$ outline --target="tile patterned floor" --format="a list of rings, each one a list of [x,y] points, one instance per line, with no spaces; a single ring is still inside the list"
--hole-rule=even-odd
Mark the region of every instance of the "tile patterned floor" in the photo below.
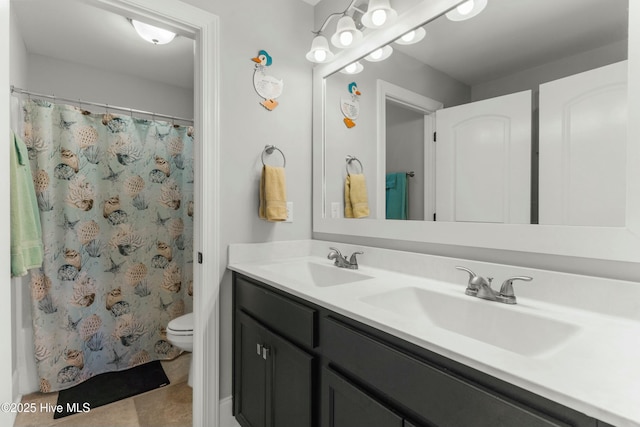
[[[86,413],[73,415],[55,420],[52,413],[44,411],[33,413],[24,413],[18,414],[14,427],[164,427],[192,427],[192,389],[187,384],[187,379],[191,357],[191,353],[185,353],[175,360],[162,362],[163,367],[171,383],[171,385],[94,409]],[[35,402],[38,408],[43,404],[55,405],[57,401],[57,393],[33,393],[23,397],[22,402],[27,403]]]

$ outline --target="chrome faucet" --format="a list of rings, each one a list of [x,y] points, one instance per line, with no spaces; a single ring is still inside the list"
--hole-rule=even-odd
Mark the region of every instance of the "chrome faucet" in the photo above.
[[[485,278],[477,275],[469,269],[461,266],[457,266],[454,268],[467,272],[469,275],[469,279],[465,294],[488,300],[500,302],[508,304],[516,304],[516,298],[513,289],[513,281],[519,280],[526,281],[531,281],[533,277],[525,276],[518,276],[507,279],[502,284],[500,291],[495,291],[491,286],[492,278]]]
[[[344,257],[338,249],[330,247],[330,251],[327,258],[334,261],[334,265],[341,268],[358,269],[357,255],[364,253],[356,250],[350,257],[348,261],[345,255]]]

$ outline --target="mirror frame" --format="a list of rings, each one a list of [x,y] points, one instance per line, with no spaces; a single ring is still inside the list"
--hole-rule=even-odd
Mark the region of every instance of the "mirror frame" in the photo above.
[[[372,32],[366,36],[358,46],[338,53],[332,62],[318,65],[313,70],[313,232],[331,234],[387,239],[391,240],[494,249],[636,263],[640,263],[640,96],[632,97],[632,93],[640,93],[640,77],[632,78],[640,75],[640,27],[628,25],[628,95],[627,186],[626,227],[616,227],[472,223],[413,221],[391,221],[372,219],[333,219],[327,217],[325,196],[326,192],[325,179],[326,172],[325,137],[326,78],[352,62],[365,56],[376,48],[389,43],[410,30],[431,21],[465,0],[424,0],[398,17],[393,26]],[[640,2],[629,1],[629,22],[640,22]]]

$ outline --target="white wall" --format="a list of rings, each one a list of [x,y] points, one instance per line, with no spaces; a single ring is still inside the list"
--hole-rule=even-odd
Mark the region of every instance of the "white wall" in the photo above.
[[[0,402],[12,402],[17,396],[13,383],[15,360],[14,346],[16,338],[12,328],[15,313],[12,309],[13,301],[12,288],[14,284],[10,277],[10,212],[8,203],[3,203],[0,207],[0,221],[3,225],[0,229],[0,271],[4,272],[0,281],[0,340],[4,343],[3,350],[0,354]],[[16,29],[11,27],[11,13],[9,0],[0,0],[0,54],[2,58],[0,62],[0,86],[6,88],[0,92],[0,134],[8,139],[10,131],[9,116],[10,97],[7,88],[11,82],[10,74],[13,69],[9,62],[10,40],[14,39]],[[9,170],[9,149],[10,145],[7,143],[2,145],[4,151],[0,158],[0,182],[6,183],[0,187],[0,197],[4,200],[9,200],[10,194],[8,183],[10,179]],[[14,415],[8,412],[0,411],[0,425],[13,425]]]
[[[35,371],[35,364],[33,357],[27,358],[26,355],[31,355],[31,342],[27,347],[24,340],[24,325],[30,328],[30,308],[28,300],[25,304],[25,294],[28,299],[28,280],[26,276],[21,278],[15,278],[11,280],[12,304],[12,314],[13,324],[11,341],[12,345],[13,395],[17,396],[21,391],[21,385],[17,382],[25,379],[19,374],[27,371],[27,361],[31,359],[31,369]],[[10,78],[11,84],[17,87],[21,87],[27,83],[27,74],[28,54],[24,44],[14,11],[12,10],[10,28],[11,32],[10,47],[11,51],[10,72]],[[12,117],[12,127],[15,131],[19,131],[17,118]]]
[[[499,79],[472,86],[472,101],[476,101],[526,90],[533,90],[536,94],[540,84],[578,73],[607,65],[627,59],[628,45],[627,40],[614,43],[592,50],[561,59],[513,74]]]
[[[28,54],[28,69],[26,87],[20,86],[33,92],[56,95],[71,99],[78,99],[129,108],[187,118],[193,118],[193,89],[179,87],[153,81],[122,73],[118,73],[37,54]],[[85,106],[90,112],[103,112],[97,107]],[[128,114],[124,112],[113,111],[117,113]]]
[[[221,266],[227,265],[227,247],[229,243],[303,239],[311,238],[311,87],[312,65],[304,58],[312,39],[313,7],[299,0],[246,0],[242,2],[199,0],[186,0],[186,2],[218,15],[221,23],[221,89],[220,107],[221,205]],[[294,202],[294,223],[269,223],[258,218],[258,186],[261,167],[260,155],[266,144],[276,144],[286,154],[287,200]],[[231,273],[225,270],[221,281],[220,310],[220,398],[231,395]],[[278,100],[280,105],[272,112],[263,108],[252,84],[254,64],[250,59],[263,48],[274,58],[268,73],[284,80],[284,93]],[[281,161],[275,153],[274,164]]]

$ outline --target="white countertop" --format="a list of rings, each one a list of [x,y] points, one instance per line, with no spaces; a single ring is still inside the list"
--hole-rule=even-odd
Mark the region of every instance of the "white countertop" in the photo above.
[[[617,427],[640,427],[640,284],[464,260],[312,240],[304,241],[230,245],[228,268],[410,342]],[[520,314],[546,317],[579,327],[579,332],[549,351],[527,356],[458,334],[364,302],[368,297],[404,287],[423,289],[443,295],[468,298],[478,304],[495,304],[496,310],[516,310]],[[295,262],[309,262],[331,266],[333,262],[326,258],[329,246],[337,246],[347,255],[358,249],[366,253],[359,257],[359,272],[372,278],[338,286],[316,287],[291,278],[284,272],[288,263]],[[495,274],[497,283],[507,277],[524,274],[534,277],[534,281],[526,284],[514,283],[518,304],[512,306],[465,296],[464,292],[468,277],[465,273],[454,270],[453,265],[465,265],[484,277]],[[484,319],[472,319],[480,328]]]

